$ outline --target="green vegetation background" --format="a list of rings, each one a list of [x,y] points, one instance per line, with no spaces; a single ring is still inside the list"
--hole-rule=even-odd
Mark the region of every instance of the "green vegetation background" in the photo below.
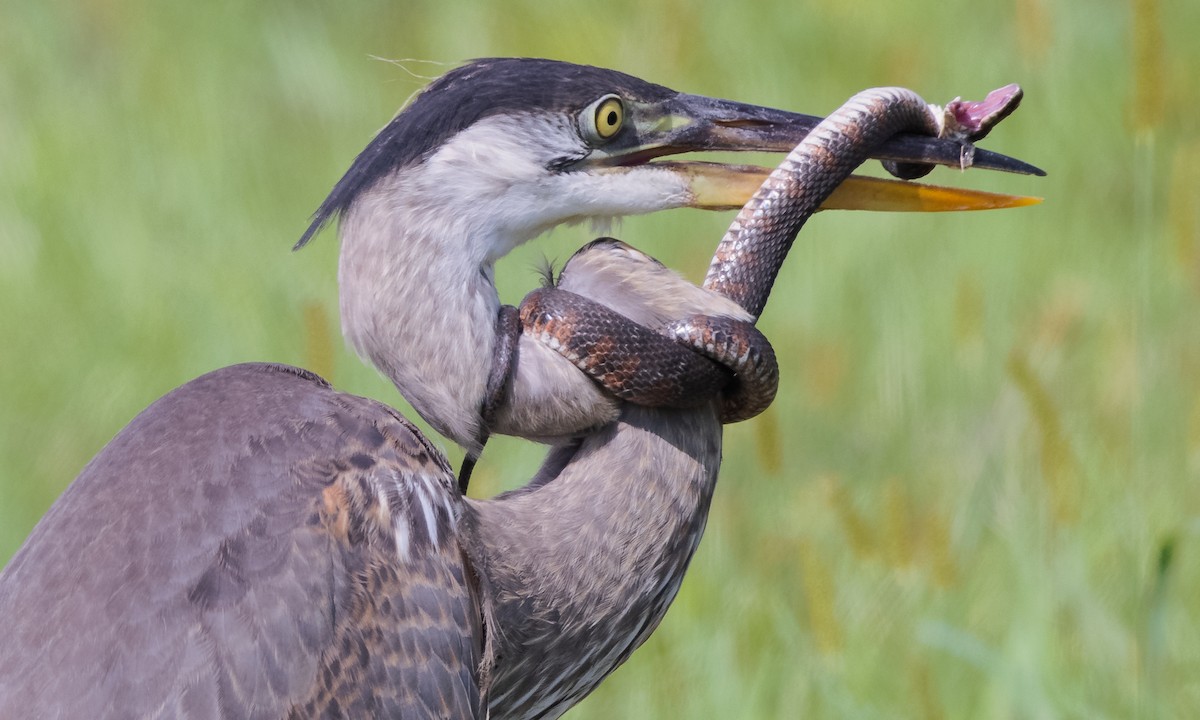
[[[426,81],[462,59],[491,55],[547,56],[617,68],[687,91],[824,114],[862,87],[900,83],[938,102],[1019,81],[1027,91],[1025,106],[985,143],[1048,169],[1046,179],[938,172],[930,180],[1047,197],[1040,207],[1000,213],[938,216],[822,214],[802,233],[761,324],[780,352],[784,380],[778,402],[764,417],[727,430],[726,459],[706,537],[678,600],[655,637],[570,717],[1166,718],[1200,713],[1200,120],[1199,3],[1020,0],[996,3],[616,2],[173,3],[138,0],[0,1],[0,561],[5,561],[89,458],[138,411],[174,386],[215,367],[248,360],[287,361],[317,370],[343,389],[405,407],[395,391],[344,348],[337,325],[334,232],[299,254],[288,251],[315,207],[370,136]],[[731,215],[682,211],[624,222],[615,233],[697,279]],[[576,227],[537,241],[500,265],[501,291],[510,303],[534,285],[541,256],[562,261],[593,232]],[[485,496],[518,483],[538,464],[540,448],[511,440],[489,448],[472,493]]]

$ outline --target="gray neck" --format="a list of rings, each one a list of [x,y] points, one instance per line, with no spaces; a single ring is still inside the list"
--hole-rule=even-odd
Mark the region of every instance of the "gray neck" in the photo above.
[[[697,409],[680,411],[622,406],[619,420],[571,445],[556,447],[538,476],[525,488],[485,502],[470,502],[466,531],[492,616],[488,620],[495,660],[490,706],[495,717],[556,717],[589,692],[652,633],[673,599],[703,531],[720,462],[722,431],[714,404]],[[670,320],[700,313],[744,318],[746,313],[726,298],[699,289],[644,254],[620,243],[594,243],[572,257],[561,274],[559,286],[606,304],[645,326],[661,330]]]
[[[684,411],[653,410],[619,405],[599,394],[597,386],[562,357],[527,337],[521,339],[512,393],[499,421],[506,430],[529,438],[540,427],[561,435],[582,418],[584,427],[604,426],[575,442],[556,446],[542,472],[526,488],[488,501],[469,501],[461,526],[484,594],[492,658],[491,712],[495,717],[556,717],[588,693],[652,633],[672,600],[703,531],[720,462],[721,430],[715,405]],[[493,348],[498,299],[490,277],[492,260],[473,232],[459,217],[434,224],[419,221],[421,206],[397,179],[360,199],[344,221],[341,270],[343,325],[350,343],[392,379],[417,410],[441,432],[464,444],[474,436]],[[559,286],[607,303],[647,327],[662,327],[667,321],[697,313],[742,316],[746,313],[725,298],[698,289],[633,248],[603,243],[575,256],[563,271]]]
[[[479,436],[479,412],[491,363],[499,301],[493,282],[491,261],[467,241],[469,229],[459,226],[452,218],[434,223],[411,206],[394,206],[398,198],[407,198],[400,178],[382,181],[356,202],[342,222],[339,278],[343,334],[355,350],[389,378],[419,413],[440,433],[466,446]]]
[[[358,199],[342,221],[339,272],[342,325],[345,337],[358,354],[388,377],[404,397],[437,431],[472,452],[479,452],[481,409],[494,356],[496,324],[500,303],[493,279],[495,259],[539,230],[527,228],[500,236],[494,227],[472,225],[471,212],[428,213],[423,186],[399,174],[381,181]],[[490,431],[553,442],[612,421],[616,417],[618,404],[557,353],[523,336],[509,398]]]
[[[584,696],[650,636],[673,599],[703,531],[721,457],[721,429],[714,406],[688,411],[652,410],[626,406],[620,420],[574,447],[557,449],[529,487],[487,501],[470,501],[468,525],[473,527],[474,560],[494,610],[489,627],[496,659],[490,702],[493,717],[556,717]]]

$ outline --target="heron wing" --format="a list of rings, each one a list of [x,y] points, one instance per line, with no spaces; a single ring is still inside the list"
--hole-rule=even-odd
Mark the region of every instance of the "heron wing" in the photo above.
[[[481,653],[478,602],[455,530],[462,504],[446,461],[406,420],[379,403],[335,392],[315,375],[277,365],[240,365],[210,373],[170,393],[142,413],[97,456],[44,517],[0,578],[0,717],[135,717],[240,718],[331,717],[475,717],[480,715],[479,670]]]

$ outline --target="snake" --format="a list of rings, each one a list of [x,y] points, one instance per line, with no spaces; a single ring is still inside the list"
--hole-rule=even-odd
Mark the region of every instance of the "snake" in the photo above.
[[[529,293],[505,322],[552,348],[619,399],[650,407],[695,407],[719,395],[721,422],[731,424],[757,416],[771,404],[778,388],[779,369],[772,345],[754,324],[763,311],[783,263],[803,225],[843,181],[879,147],[897,133],[917,133],[961,140],[966,167],[975,142],[1015,109],[1021,98],[1021,88],[1011,85],[993,92],[980,102],[956,100],[942,108],[925,102],[916,92],[903,88],[876,88],[859,92],[815,127],[773,171],[738,214],[716,248],[702,287],[736,302],[752,319],[696,315],[676,320],[660,331],[639,325],[612,308],[552,284]],[[910,179],[925,175],[932,166],[909,163],[884,164],[894,176]],[[575,256],[595,250],[598,244],[618,242],[604,237],[582,248]]]

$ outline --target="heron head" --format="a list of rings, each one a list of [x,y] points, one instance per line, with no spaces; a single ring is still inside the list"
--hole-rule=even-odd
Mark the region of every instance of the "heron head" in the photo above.
[[[763,107],[683,93],[616,71],[544,59],[504,58],[476,60],[449,72],[428,86],[369,143],[320,207],[296,247],[304,245],[328,220],[348,213],[363,195],[386,179],[403,179],[389,205],[414,204],[464,222],[476,236],[489,236],[495,246],[486,248],[485,259],[492,262],[517,244],[553,226],[586,218],[621,216],[680,207],[723,209],[740,207],[766,176],[765,168],[710,162],[661,162],[664,157],[703,151],[790,151],[820,118]],[[960,157],[958,144],[931,139],[907,154],[887,158],[906,162],[949,163]],[[842,201],[849,207],[872,208],[873,196]],[[1024,164],[1014,161],[1005,169],[1021,171]]]

